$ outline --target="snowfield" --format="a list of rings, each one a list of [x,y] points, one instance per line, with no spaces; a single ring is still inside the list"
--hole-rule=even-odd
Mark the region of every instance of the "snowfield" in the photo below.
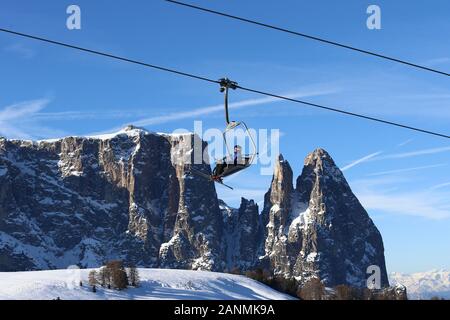
[[[183,299],[192,300],[214,300],[218,299],[229,300],[257,300],[261,299],[278,300],[295,299],[288,295],[280,293],[263,284],[243,276],[203,271],[156,269],[149,269],[139,268],[139,273],[142,285],[138,288],[129,288],[123,291],[109,290],[98,286],[96,294],[92,292],[88,284],[88,275],[91,269],[73,269],[21,272],[0,272],[0,300],[49,300],[59,298],[65,300],[108,300],[112,299],[123,300],[179,300]],[[81,278],[83,286],[78,286]]]

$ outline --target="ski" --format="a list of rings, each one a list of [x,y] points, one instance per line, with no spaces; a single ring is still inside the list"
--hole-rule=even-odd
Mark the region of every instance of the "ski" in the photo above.
[[[235,190],[232,187],[220,181],[214,180],[211,175],[206,174],[202,172],[192,169],[191,168],[190,172],[196,175],[206,179],[210,181],[213,181],[222,185],[232,190]]]

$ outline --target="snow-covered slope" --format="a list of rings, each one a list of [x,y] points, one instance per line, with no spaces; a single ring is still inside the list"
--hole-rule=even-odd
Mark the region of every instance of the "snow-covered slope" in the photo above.
[[[0,300],[9,299],[24,299],[43,300],[59,298],[65,300],[121,299],[134,299],[138,300],[155,299],[166,299],[170,300],[187,299],[192,300],[215,299],[222,299],[226,300],[233,299],[261,299],[280,300],[293,299],[292,297],[278,292],[258,282],[243,276],[203,271],[156,269],[139,269],[141,284],[140,288],[131,288],[121,291],[104,289],[100,287],[96,293],[92,292],[88,285],[88,274],[91,269],[75,270],[64,270],[20,272],[0,272]],[[83,287],[79,286],[79,278],[83,281]]]
[[[436,296],[447,299],[450,299],[450,272],[446,270],[430,270],[432,271],[409,274],[406,274],[394,272],[389,275],[391,284],[401,284],[407,287],[408,299],[429,299],[432,297]]]

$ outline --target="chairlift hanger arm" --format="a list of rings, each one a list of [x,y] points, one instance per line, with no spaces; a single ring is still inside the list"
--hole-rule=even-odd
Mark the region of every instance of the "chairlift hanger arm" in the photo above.
[[[220,89],[221,92],[225,92],[224,98],[225,100],[224,104],[225,106],[225,113],[226,123],[228,126],[230,122],[229,118],[228,103],[228,92],[229,88],[233,89],[234,90],[238,87],[238,83],[230,80],[227,78],[221,78],[223,79],[219,79]]]

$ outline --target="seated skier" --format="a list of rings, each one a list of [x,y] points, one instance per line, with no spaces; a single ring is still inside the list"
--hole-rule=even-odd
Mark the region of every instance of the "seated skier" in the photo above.
[[[225,156],[222,160],[217,162],[212,174],[212,178],[217,181],[221,181],[222,180],[221,176],[225,173],[224,172],[229,170],[237,166],[242,164],[242,160],[241,147],[242,146],[236,145],[234,147],[233,161],[227,161],[228,156]]]

